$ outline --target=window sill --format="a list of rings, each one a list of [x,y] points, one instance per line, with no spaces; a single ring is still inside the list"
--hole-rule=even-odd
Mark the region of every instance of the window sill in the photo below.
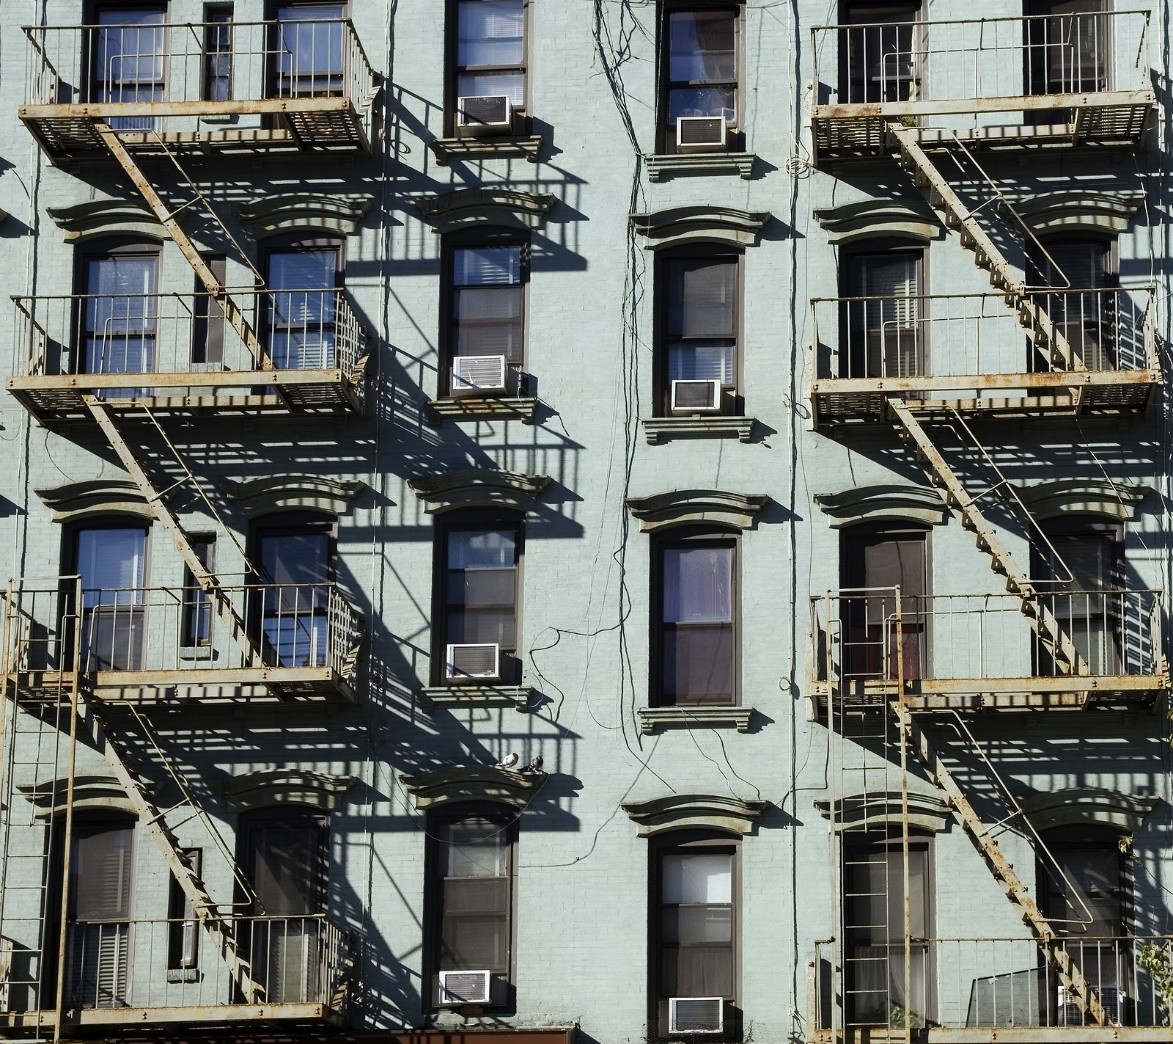
[[[707,728],[734,727],[740,733],[749,733],[753,708],[737,706],[703,706],[699,705],[646,708],[637,708],[642,734],[651,734],[658,728],[686,728],[703,727]]]
[[[718,437],[737,437],[740,442],[747,443],[751,441],[756,419],[751,417],[731,416],[682,416],[680,417],[642,418],[641,422],[648,444],[654,444],[666,439],[693,436]]]
[[[523,157],[531,163],[538,162],[544,139],[540,134],[527,136],[493,137],[471,137],[435,138],[428,144],[440,165],[447,165],[451,160],[488,159]]]
[[[179,658],[186,661],[207,660],[212,660],[217,658],[217,652],[210,646],[182,646],[179,650]]]
[[[431,713],[436,706],[462,708],[493,707],[512,707],[521,712],[528,711],[534,692],[530,686],[486,685],[459,685],[426,687],[421,690],[421,704],[426,712]]]
[[[466,397],[468,398],[431,400],[428,404],[428,409],[434,423],[446,420],[471,421],[495,418],[516,419],[528,425],[534,422],[538,401],[537,397]]]
[[[743,179],[751,179],[757,158],[755,153],[696,153],[692,154],[657,154],[644,156],[649,179],[655,183],[676,175],[727,175],[736,173]]]
[[[168,969],[166,973],[166,981],[170,983],[193,983],[201,981],[201,975],[198,969],[194,968],[188,968],[184,969]]]

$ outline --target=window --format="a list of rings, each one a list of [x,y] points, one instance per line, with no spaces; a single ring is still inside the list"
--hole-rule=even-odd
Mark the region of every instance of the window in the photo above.
[[[190,568],[185,567],[181,615],[181,640],[184,647],[202,647],[210,645],[212,632],[212,606],[208,595],[202,590]],[[215,539],[211,536],[191,536],[189,542],[197,558],[206,571],[213,572],[215,567]]]
[[[1136,1024],[1130,998],[1137,996],[1132,979],[1134,943],[1125,940],[1129,897],[1127,863],[1120,847],[1122,832],[1109,826],[1086,825],[1059,828],[1046,832],[1037,869],[1041,910],[1065,944],[1066,949],[1100,999],[1111,1023],[1127,1025]],[[1085,1017],[1060,984],[1054,969],[1044,971],[1043,1011],[1054,1014],[1053,1023],[1060,1025],[1084,1025]]]
[[[502,1006],[509,1002],[508,988],[512,978],[514,853],[517,827],[515,818],[492,810],[434,822],[430,833],[432,858],[430,880],[431,915],[428,919],[431,933],[432,967],[436,976],[431,992],[432,1004],[442,1003],[438,973],[452,971],[486,971],[491,973],[490,1006]]]
[[[95,8],[93,15],[96,28],[87,42],[92,47],[90,89],[92,100],[97,103],[144,104],[163,101],[165,94],[166,34],[166,10],[164,6],[137,6],[102,7]],[[119,116],[107,120],[114,131],[157,130],[158,119],[151,116]]]
[[[130,970],[134,823],[129,820],[94,819],[75,822],[71,843],[68,917],[70,923],[66,994],[68,1008],[116,1008],[128,1006]]]
[[[844,847],[845,997],[848,1021],[853,1024],[921,1028],[931,1021],[935,1010],[929,941],[932,936],[930,880],[931,859],[928,840],[911,840],[908,865],[911,956],[909,975],[911,994],[905,994],[904,899],[904,855],[900,837],[870,839],[858,839]]]
[[[193,906],[173,874],[169,883],[168,910],[168,970],[190,970],[198,967],[200,928]],[[197,878],[202,875],[202,850],[198,848],[190,848],[181,850]]]
[[[926,530],[859,526],[842,532],[841,557],[844,668],[847,679],[887,678],[920,679],[927,667],[929,605],[928,598],[928,535]],[[895,587],[900,588],[899,608],[895,596]]]
[[[204,10],[202,86],[202,100],[221,102],[232,100],[232,34],[233,8],[231,4],[207,4]]]
[[[844,260],[845,299],[841,316],[843,341],[840,352],[841,377],[911,377],[926,373],[926,346],[922,283],[923,251],[917,248],[896,247],[878,252],[847,254]]]
[[[334,561],[335,540],[333,523],[318,516],[295,516],[265,520],[254,532],[254,561],[259,569],[261,590],[253,602],[258,619],[256,624],[264,645],[264,663],[282,667],[321,667],[327,663],[328,612]]]
[[[449,5],[450,63],[449,91],[451,100],[446,110],[452,115],[448,133],[455,133],[459,127],[498,123],[505,117],[506,125],[501,129],[507,132],[515,127],[514,113],[526,108],[526,53],[525,26],[527,0],[456,0]],[[508,100],[508,110],[482,100],[502,97]]]
[[[1123,620],[1137,609],[1120,590],[1123,585],[1123,562],[1122,535],[1117,525],[1078,518],[1048,519],[1042,525],[1043,540],[1036,543],[1033,570],[1036,576],[1045,581],[1045,601],[1064,635],[1069,638],[1093,675],[1108,675],[1120,672],[1122,659]],[[1039,641],[1037,657],[1039,671],[1044,675],[1056,674],[1057,667],[1047,648]]]
[[[158,303],[157,289],[160,255],[159,244],[111,240],[100,250],[82,254],[79,260],[81,348],[77,361],[76,371],[91,374],[147,374],[156,370]],[[102,389],[103,397],[114,398],[145,394],[143,389]]]
[[[1109,8],[1107,0],[1034,0],[1027,5],[1028,18],[1026,33],[1026,94],[1031,95],[1103,92],[1108,89],[1111,47],[1110,19],[1105,16]],[[1033,115],[1035,121],[1049,123],[1066,122],[1071,118],[1069,109],[1037,110]]]
[[[659,262],[661,282],[659,394],[661,415],[700,413],[742,414],[742,400],[737,390],[740,307],[740,255],[711,255],[666,257]]]
[[[844,25],[840,39],[841,68],[840,97],[843,104],[854,104],[916,100],[923,97],[922,85],[924,45],[919,40],[924,27],[916,24],[921,18],[921,3],[891,2],[845,3],[842,16]]]
[[[699,533],[664,540],[657,545],[658,598],[654,644],[654,680],[659,706],[736,703],[736,601],[735,578],[736,540],[732,537]]]
[[[492,680],[518,685],[522,668],[517,657],[519,573],[524,533],[520,519],[478,512],[465,514],[449,521],[439,534],[442,557],[438,598],[438,647],[434,651],[434,661],[439,667],[437,681],[442,684]]]
[[[338,290],[342,284],[340,244],[324,240],[302,241],[295,240],[271,244],[265,254],[265,275],[268,292],[264,327],[266,347],[276,369],[329,369],[335,365],[335,327]]]
[[[447,261],[448,289],[446,338],[450,363],[448,390],[451,395],[473,395],[493,392],[516,394],[521,392],[521,371],[524,361],[525,286],[528,281],[529,244],[509,234],[450,244]]]
[[[265,989],[266,1000],[271,1003],[292,1003],[314,1001],[319,995],[318,970],[321,915],[324,911],[328,876],[328,825],[325,819],[308,811],[293,810],[284,812],[264,811],[242,817],[242,863],[256,897],[246,917],[238,920],[242,947],[249,958],[254,976]]]
[[[730,1039],[738,1036],[734,1020],[738,976],[737,859],[736,846],[723,839],[695,839],[673,838],[672,847],[655,848],[653,890],[654,897],[652,995],[655,1005],[653,1015],[660,1039],[668,1036],[671,1001],[689,998],[722,998],[721,1012],[701,1008],[700,1019],[722,1018],[724,1033],[715,1039]]]
[[[147,596],[145,580],[148,528],[128,523],[80,527],[73,532],[72,558],[74,571],[81,577],[81,615],[80,664],[83,671],[111,670],[122,671],[143,669]]]
[[[345,83],[343,33],[346,5],[342,3],[285,3],[275,5],[274,71],[277,97],[311,97],[334,96],[344,93]]]
[[[195,301],[191,360],[193,364],[218,368],[223,362],[225,319],[222,303],[211,296],[201,279],[196,277]],[[226,285],[227,264],[225,255],[205,255],[205,262],[219,286]]]
[[[661,24],[661,90],[660,147],[663,152],[690,151],[689,142],[694,140],[677,125],[681,117],[708,117],[723,121],[724,134],[718,133],[718,149],[726,146],[728,133],[737,128],[739,117],[738,86],[738,35],[739,7],[734,5],[695,4],[687,5],[664,4]],[[697,147],[706,148],[707,138],[703,135]]]
[[[1059,239],[1033,245],[1028,252],[1028,282],[1033,286],[1055,288],[1035,294],[1035,298],[1077,357],[1091,370],[1114,369],[1117,365],[1117,334],[1121,318],[1114,289],[1117,285],[1114,243],[1107,239]],[[1050,363],[1044,357],[1033,358],[1035,368],[1050,368]]]

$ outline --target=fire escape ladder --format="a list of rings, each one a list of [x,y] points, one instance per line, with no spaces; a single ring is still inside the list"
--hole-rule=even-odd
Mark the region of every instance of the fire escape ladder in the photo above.
[[[120,433],[105,402],[92,395],[83,395],[83,401],[122,463],[178,550],[193,578],[204,593],[244,654],[244,665],[258,668],[262,663],[260,652],[250,636],[249,628],[220,585],[218,578],[207,569],[191,545],[187,535],[165,500],[171,489],[158,490]],[[194,476],[180,460],[185,475],[178,484],[191,485],[207,501]]]
[[[916,129],[889,121],[887,130],[902,165],[910,171],[914,182],[949,230],[956,233],[963,247],[972,252],[979,267],[986,270],[995,289],[1001,292],[1022,326],[1056,369],[1076,372],[1088,369],[1070,343],[1009,264],[1005,257],[918,141]],[[1006,202],[982,169],[978,166],[979,174],[990,184],[1001,204]],[[960,141],[954,143],[975,167],[976,161]]]
[[[890,706],[897,718],[903,737],[921,763],[931,780],[943,793],[960,825],[982,856],[1010,900],[1020,911],[1023,919],[1078,1008],[1099,1026],[1105,1026],[1107,1018],[1101,1002],[1010,862],[1006,858],[990,830],[984,823],[908,708],[897,702]]]
[[[116,732],[104,723],[96,702],[87,705],[79,694],[77,700],[77,714],[82,720],[89,719],[91,736],[126,793],[142,827],[156,845],[192,908],[195,918],[216,944],[237,988],[248,1004],[264,1003],[264,987],[254,980],[250,964],[241,951],[230,920],[221,915],[205,884],[183,852],[177,835],[165,820],[167,814],[146,794],[145,781],[131,765],[131,756],[121,741],[115,739]],[[190,801],[190,792],[183,786],[184,804]]]
[[[182,253],[207,291],[219,304],[227,321],[240,337],[252,356],[259,371],[275,369],[257,335],[241,308],[218,280],[176,218],[177,211],[170,210],[109,124],[99,119],[94,121],[95,128],[109,151],[113,155],[157,218],[167,231]],[[202,196],[197,193],[197,198],[203,201],[206,209],[219,225],[218,220]]]
[[[946,505],[964,528],[973,533],[978,548],[989,557],[991,570],[1005,577],[1007,590],[1017,597],[1022,613],[1028,618],[1042,645],[1052,657],[1058,671],[1073,675],[1087,675],[1091,671],[1069,636],[1064,632],[1044,599],[1039,598],[1035,586],[1004,545],[996,529],[984,516],[977,505],[977,499],[971,496],[923,427],[902,399],[895,397],[888,399],[888,405],[897,421],[898,429],[913,445],[917,460]]]

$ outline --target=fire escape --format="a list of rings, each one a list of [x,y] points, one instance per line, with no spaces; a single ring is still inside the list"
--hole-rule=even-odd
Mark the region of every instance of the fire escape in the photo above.
[[[3,889],[0,893],[0,1023],[18,1035],[59,1040],[77,1026],[210,1020],[336,1020],[342,1016],[356,948],[348,932],[321,916],[292,925],[242,916],[234,907],[252,895],[250,884],[152,723],[152,708],[163,702],[351,701],[363,620],[332,583],[269,585],[245,557],[248,583],[228,584],[208,566],[179,517],[195,504],[245,556],[168,429],[177,421],[280,417],[346,419],[364,413],[367,334],[344,289],[227,287],[183,226],[196,213],[239,251],[238,261],[257,271],[185,164],[245,157],[276,163],[316,155],[350,157],[370,150],[378,82],[349,19],[171,24],[149,12],[136,23],[28,28],[28,79],[20,116],[49,162],[66,170],[101,163],[121,173],[192,268],[200,292],[16,296],[25,357],[6,386],[39,425],[77,438],[100,434],[175,548],[189,576],[184,585],[92,595],[77,576],[12,579],[4,596],[3,818],[0,824]],[[98,937],[96,963],[78,997],[79,951],[105,929],[70,925],[68,889],[74,808],[85,787],[78,763],[87,751],[100,755],[182,894],[183,910],[163,923],[131,921],[113,947]],[[108,962],[124,961],[129,946],[160,976],[169,950],[180,955],[174,977],[111,996]],[[178,833],[180,826],[206,839],[204,850],[224,858],[232,894],[216,898]],[[313,949],[312,970],[292,985],[255,961],[295,942]],[[193,349],[212,325],[222,330],[222,361],[195,360]],[[94,336],[115,349],[96,358],[86,345]]]
[[[813,599],[813,694],[819,713],[841,745],[840,795],[830,806],[844,845],[883,822],[879,808],[851,807],[849,779],[879,806],[899,791],[902,861],[876,863],[891,887],[844,885],[844,907],[904,909],[903,940],[894,939],[881,967],[892,971],[900,1001],[874,1005],[876,954],[850,955],[847,941],[829,963],[840,968],[834,991],[819,972],[819,1026],[835,1039],[908,1039],[950,1027],[1003,1026],[1119,1026],[1119,1015],[1063,933],[1044,913],[997,840],[1008,826],[1034,833],[965,722],[967,711],[1151,706],[1167,688],[1158,591],[1057,592],[1016,557],[1003,533],[1015,528],[1028,547],[1058,557],[1048,537],[977,432],[993,440],[1004,422],[1040,424],[1047,417],[1126,419],[1143,415],[1162,379],[1155,345],[1152,290],[1030,284],[1007,259],[1007,244],[1047,254],[990,170],[1004,157],[1045,159],[1079,150],[1133,149],[1139,144],[1155,101],[1147,61],[1147,14],[1120,12],[941,22],[886,21],[814,29],[815,82],[837,81],[837,98],[818,97],[811,113],[817,167],[834,172],[853,160],[892,161],[992,284],[990,293],[925,295],[913,287],[898,295],[816,299],[810,392],[814,428],[831,437],[894,431],[1005,587],[1006,595],[847,590]],[[923,951],[910,907],[909,758],[918,762],[1028,928],[1045,974],[1075,1015],[1063,1015],[1035,984],[1007,1002],[1012,976],[976,972],[968,1004],[926,999],[932,991],[913,982],[934,960]],[[985,767],[982,794],[996,793],[1001,813],[993,822],[973,798],[974,775],[934,743],[935,723],[955,733]],[[1002,1011],[974,1012],[982,982],[987,992],[1002,990]],[[1036,833],[1029,839],[1041,862],[1049,856]]]

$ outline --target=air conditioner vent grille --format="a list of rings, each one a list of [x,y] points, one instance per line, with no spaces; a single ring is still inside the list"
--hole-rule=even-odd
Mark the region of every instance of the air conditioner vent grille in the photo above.
[[[672,380],[671,385],[671,410],[676,411],[696,411],[711,412],[719,410],[721,405],[721,382],[716,379],[705,379],[703,380]]]
[[[449,644],[447,648],[446,667],[446,677],[451,680],[468,679],[496,679],[499,673],[499,646],[495,644]]]
[[[452,378],[452,391],[455,395],[492,392],[499,393],[505,391],[507,367],[505,355],[491,355],[489,356],[460,356],[453,359]]]
[[[491,998],[492,974],[489,970],[455,971],[439,972],[439,1001],[441,1005],[452,1006],[467,1004],[490,1004]]]
[[[700,998],[691,997],[687,998],[669,998],[669,1032],[673,1034],[720,1034],[723,1030],[724,999],[719,997],[710,997]]]

